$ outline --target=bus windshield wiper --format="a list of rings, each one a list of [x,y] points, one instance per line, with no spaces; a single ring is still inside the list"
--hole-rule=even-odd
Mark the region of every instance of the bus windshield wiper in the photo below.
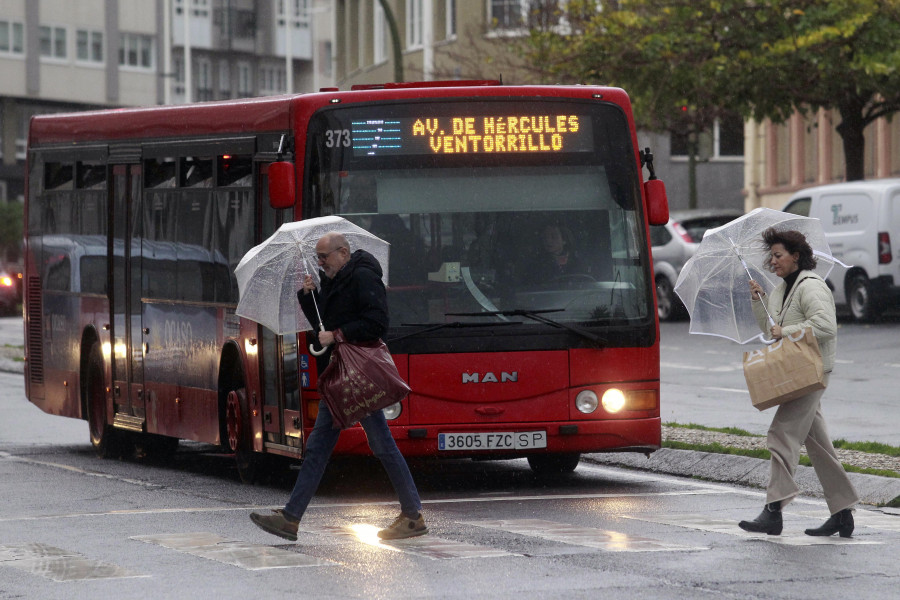
[[[455,322],[436,324],[431,325],[427,324],[418,324],[402,323],[401,326],[412,327],[424,327],[422,329],[399,336],[386,341],[387,344],[403,339],[446,328],[465,328],[488,327],[515,325],[521,325],[522,322],[509,321],[498,323],[466,323],[455,321]],[[487,313],[476,313],[479,315]]]
[[[510,310],[501,310],[484,312],[468,313],[446,313],[447,316],[485,317],[490,316],[519,316],[524,317],[559,328],[565,329],[598,344],[606,344],[606,340],[595,334],[582,328],[553,320],[543,316],[543,313],[563,312],[566,309],[547,309],[539,310],[514,309]]]

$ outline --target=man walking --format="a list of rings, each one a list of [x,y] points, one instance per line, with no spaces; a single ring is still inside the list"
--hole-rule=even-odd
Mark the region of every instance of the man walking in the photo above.
[[[385,288],[382,279],[383,272],[377,260],[368,252],[361,250],[351,253],[346,237],[337,233],[327,233],[316,244],[316,254],[322,273],[320,291],[316,291],[312,277],[307,275],[298,294],[300,305],[310,322],[319,330],[314,300],[321,309],[324,328],[318,335],[319,344],[329,349],[318,362],[320,375],[330,360],[331,348],[335,341],[335,332],[339,330],[347,342],[377,340],[387,332],[388,312]],[[341,430],[333,427],[332,416],[325,402],[321,399],[316,422],[307,442],[306,454],[290,497],[284,508],[275,510],[270,514],[251,513],[250,519],[265,531],[292,541],[296,540],[299,523],[320,482]],[[428,530],[421,512],[421,502],[406,461],[399,451],[387,425],[383,411],[379,410],[360,421],[374,455],[381,461],[400,501],[401,512],[391,525],[377,534],[382,539],[401,539],[425,534]]]

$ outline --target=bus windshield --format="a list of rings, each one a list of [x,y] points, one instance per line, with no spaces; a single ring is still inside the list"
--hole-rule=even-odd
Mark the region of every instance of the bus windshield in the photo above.
[[[586,328],[651,324],[653,303],[634,149],[624,113],[611,103],[542,99],[538,102],[498,100],[417,102],[323,109],[309,122],[303,216],[341,215],[391,243],[388,289],[392,327],[438,326],[442,324],[502,323],[520,319],[508,313],[540,312],[551,320]]]

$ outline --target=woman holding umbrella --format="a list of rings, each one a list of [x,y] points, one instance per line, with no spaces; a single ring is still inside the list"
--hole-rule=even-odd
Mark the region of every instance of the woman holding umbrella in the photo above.
[[[771,453],[770,477],[767,489],[767,504],[756,520],[739,522],[741,529],[779,536],[783,526],[781,510],[800,492],[793,476],[799,460],[800,447],[804,443],[822,487],[831,516],[821,527],[805,530],[806,535],[829,536],[839,532],[841,537],[850,537],[854,528],[852,508],[858,501],[858,497],[833,448],[820,407],[820,400],[824,390],[819,390],[778,406],[767,436],[767,445]],[[826,386],[834,364],[837,326],[833,295],[822,278],[813,272],[816,262],[812,249],[803,234],[797,231],[778,231],[771,227],[763,233],[763,241],[769,253],[766,268],[784,280],[765,298],[762,286],[755,280],[749,281],[753,311],[761,329],[776,340],[811,326],[822,355]]]

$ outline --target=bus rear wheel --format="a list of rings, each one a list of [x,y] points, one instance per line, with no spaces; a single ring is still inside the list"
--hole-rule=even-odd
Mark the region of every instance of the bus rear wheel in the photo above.
[[[575,470],[580,460],[580,453],[572,453],[570,454],[541,454],[528,456],[527,459],[530,467],[536,475],[549,477],[563,475],[571,473]]]
[[[257,479],[260,460],[253,450],[252,445],[249,417],[245,388],[239,388],[228,392],[226,400],[225,411],[227,442],[228,449],[234,454],[236,467],[241,481],[245,483],[252,483]]]
[[[108,422],[107,413],[103,358],[99,343],[94,343],[90,351],[85,382],[85,389],[87,416],[91,443],[97,455],[102,458],[115,458],[121,453],[120,435]]]

